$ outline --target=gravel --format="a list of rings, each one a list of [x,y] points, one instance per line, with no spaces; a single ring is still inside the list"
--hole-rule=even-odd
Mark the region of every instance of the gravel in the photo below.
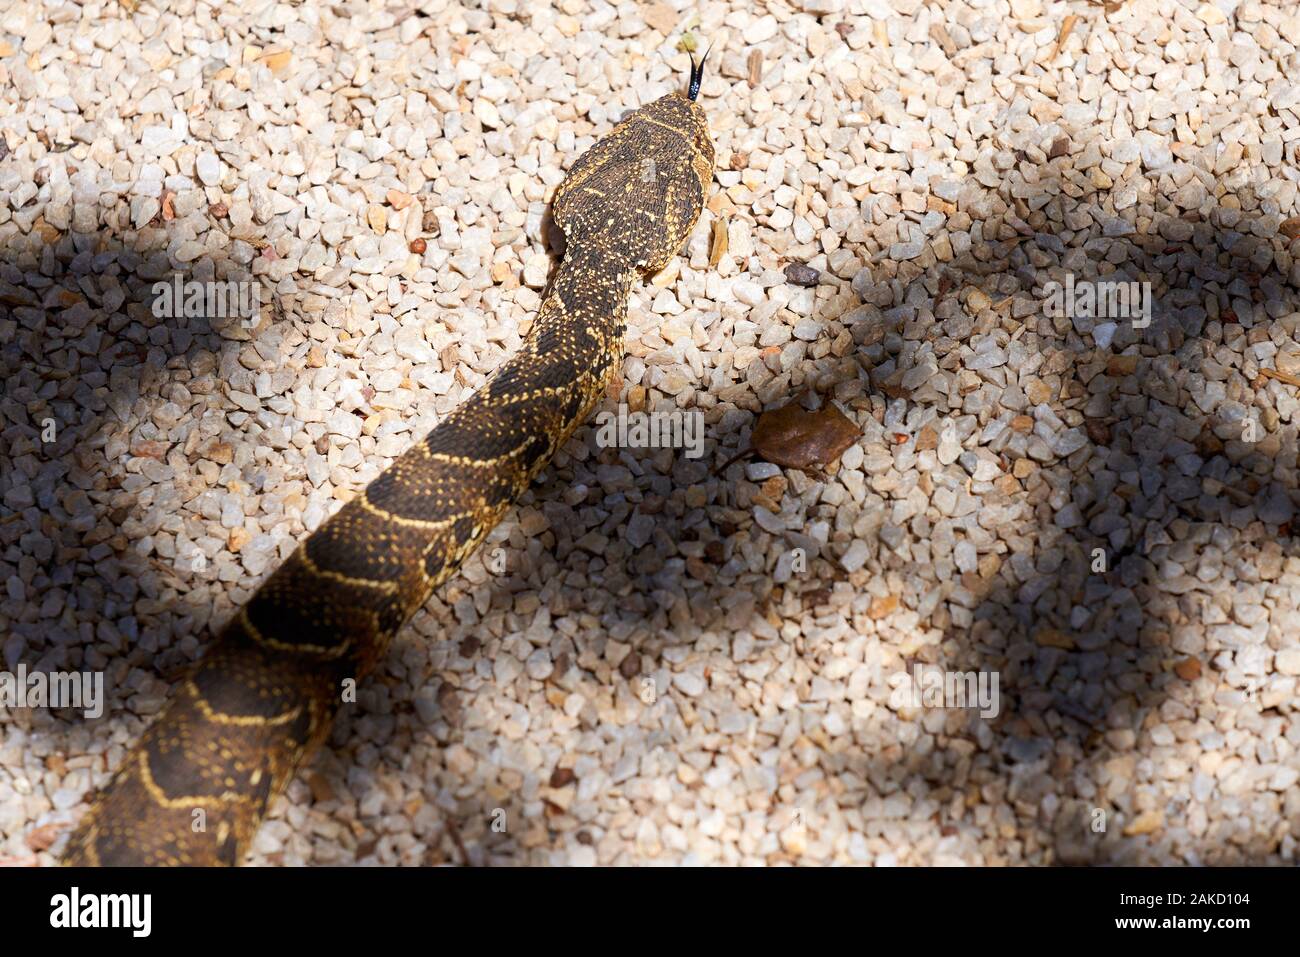
[[[1300,780],[1300,558],[1294,545],[1300,316],[1297,217],[1300,19],[1287,3],[1122,3],[803,0],[791,6],[622,4],[429,3],[420,16],[360,3],[259,6],[235,0],[215,16],[178,16],[147,4],[18,3],[0,13],[0,647],[6,668],[103,670],[109,697],[104,719],[42,709],[0,711],[0,859],[46,864],[204,642],[298,541],[474,388],[517,347],[549,275],[546,204],[570,163],[626,111],[685,82],[684,34],[713,47],[702,93],[719,155],[714,193],[679,261],[633,294],[625,378],[604,409],[699,412],[706,425],[702,460],[667,449],[602,449],[584,427],[456,579],[421,610],[258,835],[253,863],[756,864],[1295,863]],[[864,437],[823,473],[738,461],[758,413],[809,392],[838,403]],[[150,287],[179,273],[185,280],[256,280],[263,304],[257,317],[155,318]],[[1152,321],[1046,313],[1045,287],[1073,279],[1151,282]],[[913,667],[997,673],[1000,712],[913,705]]]

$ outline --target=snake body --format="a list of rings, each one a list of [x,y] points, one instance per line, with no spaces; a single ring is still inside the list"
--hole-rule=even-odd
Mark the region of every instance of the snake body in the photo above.
[[[611,375],[621,368],[628,296],[638,275],[664,268],[686,240],[701,211],[715,160],[704,113],[695,101],[697,66],[688,95],[672,93],[635,110],[577,160],[552,200],[552,218],[565,235],[565,254],[519,351],[477,391],[298,546],[223,629],[202,659],[181,683],[70,837],[64,863],[92,865],[233,865],[243,859],[269,803],[328,732],[348,681],[363,678],[382,658],[395,633],[472,552],[600,400]]]

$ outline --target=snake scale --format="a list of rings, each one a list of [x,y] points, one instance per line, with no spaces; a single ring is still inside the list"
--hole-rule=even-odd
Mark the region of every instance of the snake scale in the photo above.
[[[269,803],[329,731],[347,679],[359,680],[379,663],[396,632],[460,566],[600,400],[610,377],[621,370],[628,297],[639,274],[664,268],[687,239],[701,212],[715,159],[704,112],[695,101],[704,60],[693,66],[688,93],[670,93],[635,110],[577,160],[553,197],[552,218],[565,236],[565,253],[520,349],[484,385],[307,538],[228,623],[167,703],[70,837],[63,862],[78,865],[233,865],[242,861]]]

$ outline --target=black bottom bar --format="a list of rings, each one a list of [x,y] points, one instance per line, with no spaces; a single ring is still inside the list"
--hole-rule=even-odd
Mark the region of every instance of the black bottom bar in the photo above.
[[[76,935],[81,942],[217,944],[226,939],[265,951],[272,947],[346,946],[407,940],[427,947],[464,939],[497,949],[517,936],[520,946],[645,940],[727,945],[729,954],[745,938],[768,948],[787,934],[807,948],[815,941],[848,938],[866,948],[902,934],[921,945],[962,946],[1098,939],[1185,940],[1193,934],[1229,947],[1258,933],[1293,935],[1300,882],[1297,869],[975,869],[709,870],[627,869],[606,871],[441,868],[420,870],[349,869],[139,870],[97,871],[62,869],[0,871],[0,890],[8,919],[7,945],[38,936],[54,943]]]

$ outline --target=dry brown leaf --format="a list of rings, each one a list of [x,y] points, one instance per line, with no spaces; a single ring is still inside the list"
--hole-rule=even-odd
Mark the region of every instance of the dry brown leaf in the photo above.
[[[1173,669],[1178,676],[1184,680],[1189,681],[1195,680],[1201,676],[1202,670],[1202,666],[1200,660],[1195,657],[1187,657],[1178,662]]]
[[[725,222],[715,217],[711,224],[711,230],[709,264],[711,268],[716,267],[727,252],[729,243],[728,234]]]
[[[752,446],[765,460],[781,466],[804,469],[814,466],[826,467],[838,459],[843,452],[857,441],[862,430],[832,403],[828,402],[815,412],[807,411],[796,401],[761,414],[751,437]]]

